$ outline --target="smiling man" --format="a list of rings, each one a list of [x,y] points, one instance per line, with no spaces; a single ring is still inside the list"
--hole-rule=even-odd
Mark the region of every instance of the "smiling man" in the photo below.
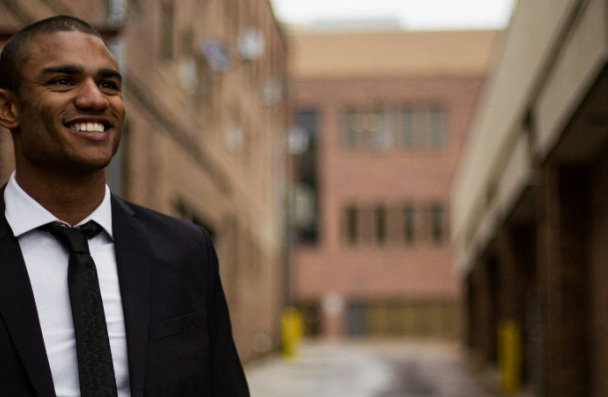
[[[219,277],[217,259],[208,234],[201,228],[124,201],[112,195],[106,185],[105,168],[118,149],[125,112],[119,67],[94,28],[76,18],[61,16],[40,21],[13,35],[0,55],[0,124],[10,130],[14,143],[16,170],[1,192],[0,243],[0,396],[80,396],[84,397],[139,396],[207,396],[238,397],[250,395],[232,338],[228,312]]]

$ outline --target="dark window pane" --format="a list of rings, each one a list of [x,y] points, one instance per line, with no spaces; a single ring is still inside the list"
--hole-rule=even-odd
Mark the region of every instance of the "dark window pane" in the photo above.
[[[350,207],[346,209],[345,217],[346,215],[346,231],[345,229],[346,235],[346,240],[349,244],[353,245],[357,243],[359,238],[358,221],[358,210],[354,207]]]
[[[295,124],[305,132],[308,141],[306,147],[299,154],[294,156],[296,172],[296,185],[297,189],[294,189],[294,199],[298,200],[294,205],[294,210],[298,211],[296,215],[299,220],[305,220],[295,225],[297,230],[298,242],[305,244],[315,244],[318,239],[318,219],[319,215],[318,200],[318,171],[317,148],[317,137],[319,133],[320,123],[320,114],[316,109],[312,108],[300,109],[295,116]]]
[[[444,208],[440,205],[433,205],[430,210],[430,219],[431,235],[431,239],[434,243],[439,244],[443,243],[445,239],[445,218],[446,216]]]
[[[409,245],[414,243],[415,237],[415,211],[413,206],[409,205],[403,208],[403,242]]]
[[[373,208],[363,208],[359,210],[360,222],[360,226],[361,232],[360,239],[362,243],[367,244],[372,244],[374,237],[374,214]]]
[[[375,225],[375,239],[378,244],[385,244],[387,237],[387,214],[386,208],[382,206],[378,206],[374,211]]]

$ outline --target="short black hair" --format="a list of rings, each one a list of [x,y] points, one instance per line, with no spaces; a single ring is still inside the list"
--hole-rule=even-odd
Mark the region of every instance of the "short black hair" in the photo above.
[[[0,55],[0,88],[9,90],[15,93],[18,92],[21,82],[20,68],[25,56],[22,51],[25,44],[35,36],[41,34],[46,34],[65,31],[76,31],[93,35],[101,38],[100,33],[87,23],[77,18],[69,16],[61,15],[42,20],[28,26],[18,32],[9,39],[6,44]]]

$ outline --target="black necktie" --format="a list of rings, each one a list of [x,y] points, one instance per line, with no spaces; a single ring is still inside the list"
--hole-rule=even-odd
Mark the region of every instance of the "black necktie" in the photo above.
[[[50,233],[56,238],[69,250],[68,283],[75,332],[81,397],[117,397],[117,390],[108,334],[104,311],[95,264],[89,250],[88,239],[98,234],[103,229],[96,223],[91,221],[78,228],[73,228],[57,223],[48,223],[38,229]]]

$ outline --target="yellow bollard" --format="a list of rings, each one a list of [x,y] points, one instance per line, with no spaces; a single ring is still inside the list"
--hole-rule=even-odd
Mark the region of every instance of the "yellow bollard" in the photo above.
[[[521,330],[520,326],[515,320],[506,318],[500,321],[498,332],[498,363],[502,389],[506,393],[516,393],[520,391],[521,387],[522,366],[521,339]]]
[[[293,358],[298,356],[302,337],[302,316],[300,311],[294,307],[286,307],[281,316],[281,349],[284,357]]]

